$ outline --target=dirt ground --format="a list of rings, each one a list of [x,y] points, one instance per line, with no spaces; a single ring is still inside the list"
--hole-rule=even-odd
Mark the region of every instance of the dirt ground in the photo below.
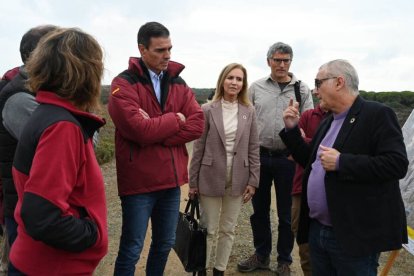
[[[121,231],[122,219],[120,201],[117,192],[116,179],[115,160],[102,166],[102,171],[104,175],[108,210],[109,244],[109,252],[101,262],[94,274],[97,276],[106,276],[113,275],[114,264],[116,259]],[[251,203],[247,203],[243,207],[238,220],[238,225],[236,231],[236,236],[229,262],[225,275],[261,276],[276,275],[274,271],[276,268],[276,259],[275,252],[272,252],[271,259],[271,270],[262,270],[249,273],[241,273],[237,271],[237,262],[241,259],[250,255],[253,251],[253,242],[249,218],[252,213]],[[409,254],[406,250],[401,250],[397,259],[388,275],[391,276],[414,276],[414,256]],[[173,250],[171,250],[165,272],[165,276],[172,276],[191,275],[193,274],[185,272],[181,263]],[[137,265],[135,275],[145,275],[145,265],[151,237],[149,228],[140,260]],[[303,275],[300,267],[297,244],[292,252],[293,262],[291,266],[292,271],[292,275],[299,276]],[[272,193],[272,229],[277,229],[277,218],[274,201],[276,196]],[[188,191],[188,185],[183,185],[181,195],[181,210],[184,210]],[[380,260],[379,275],[388,259],[389,253],[387,252],[381,254]],[[276,248],[277,231],[273,231],[273,248]]]
[[[109,247],[109,251],[96,270],[95,275],[103,276],[112,275],[119,244],[119,239],[121,231],[122,219],[120,201],[117,193],[115,169],[115,162],[113,161],[102,167],[105,181],[108,209]],[[249,218],[252,212],[251,202],[243,206],[242,211],[239,217],[236,233],[235,243],[225,275],[275,275],[276,272],[265,270],[249,273],[241,273],[237,272],[237,263],[240,259],[250,255],[254,250]],[[165,276],[180,275],[191,275],[193,274],[185,272],[182,265],[174,251],[171,250],[165,272]],[[150,242],[150,227],[149,227],[142,254],[137,266],[135,275],[145,275],[145,264]],[[300,269],[296,244],[293,253],[293,263],[291,267],[294,275],[303,275]],[[183,185],[181,195],[181,210],[184,210],[188,191],[188,185]],[[272,253],[271,260],[271,269],[275,271],[276,265],[276,256]],[[272,208],[273,222],[276,222],[276,211]],[[273,229],[277,229],[277,225],[272,225]],[[274,234],[274,240],[275,242],[277,230]],[[275,207],[274,202],[271,206]]]

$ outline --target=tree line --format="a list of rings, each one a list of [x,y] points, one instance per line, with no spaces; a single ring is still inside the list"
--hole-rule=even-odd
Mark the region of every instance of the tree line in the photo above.
[[[397,114],[400,124],[402,125],[408,117],[414,108],[414,92],[410,91],[406,91],[398,92],[394,91],[386,92],[377,92],[360,90],[360,96],[367,100],[376,101],[387,105],[392,108]],[[206,102],[208,97],[214,90],[214,88],[193,88],[194,94],[195,92],[196,99],[199,104],[202,104]],[[107,104],[108,100],[110,85],[102,85],[102,94],[101,98],[103,104]],[[317,103],[317,99],[315,97],[313,102]]]
[[[410,114],[414,107],[414,92],[409,91],[397,92],[372,92],[360,91],[360,95],[367,100],[377,101],[385,104],[391,107],[396,112],[400,125],[402,126]],[[100,139],[96,151],[97,158],[100,164],[106,163],[112,159],[114,155],[114,127],[105,107],[103,107],[100,115],[106,118],[107,124],[100,130]],[[200,105],[206,102],[208,97],[214,90],[214,88],[193,88],[197,100]],[[102,85],[101,101],[105,105],[108,103],[108,99],[110,91],[110,85]],[[317,103],[317,99],[315,97],[313,102]]]

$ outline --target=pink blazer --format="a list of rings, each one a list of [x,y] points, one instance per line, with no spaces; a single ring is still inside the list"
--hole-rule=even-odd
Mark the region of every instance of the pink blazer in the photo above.
[[[225,136],[221,101],[215,101],[215,102],[204,104],[202,108],[205,118],[205,127],[202,136],[194,142],[193,149],[193,153],[189,170],[190,178],[189,183],[190,187],[198,187],[200,194],[208,196],[224,196],[225,188],[227,164],[226,159]],[[256,120],[255,110],[253,106],[247,106],[240,104],[238,106],[238,120],[234,150],[232,178],[232,195],[237,196],[242,195],[247,185],[258,187],[259,183],[260,169],[259,142]]]

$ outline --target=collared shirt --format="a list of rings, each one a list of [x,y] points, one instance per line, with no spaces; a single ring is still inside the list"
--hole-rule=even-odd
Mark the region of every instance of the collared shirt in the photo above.
[[[251,85],[249,89],[249,96],[256,110],[260,145],[270,150],[282,150],[286,148],[278,134],[284,128],[283,115],[283,111],[288,107],[289,101],[291,98],[295,100],[294,83],[299,80],[290,72],[291,81],[282,91],[277,82],[273,81],[270,76],[258,80]],[[300,88],[301,102],[301,112],[313,108],[313,101],[310,90],[304,82],[301,82]]]
[[[153,70],[148,69],[151,79],[156,96],[159,103],[161,103],[161,87],[160,89],[161,81],[163,76],[163,72],[162,70],[158,76],[155,72],[151,71]]]
[[[321,149],[319,147],[318,150],[315,161],[311,165],[312,169],[308,181],[308,190],[307,195],[308,203],[310,211],[309,216],[312,218],[317,219],[321,223],[325,225],[332,226],[331,219],[329,213],[326,196],[325,183],[325,176],[326,172],[322,166],[320,158]],[[334,120],[333,120],[329,129],[320,144],[327,147],[332,147],[335,141],[345,119],[348,113],[349,109],[344,112],[337,115],[333,114]]]

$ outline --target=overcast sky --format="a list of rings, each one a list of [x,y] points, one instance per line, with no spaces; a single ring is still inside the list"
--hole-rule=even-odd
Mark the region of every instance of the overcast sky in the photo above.
[[[136,1],[130,0],[116,1],[102,0],[98,1],[78,0],[65,1],[61,0],[18,0],[8,1],[2,0],[0,22],[0,75],[10,68],[21,64],[19,46],[22,35],[31,27],[44,24],[53,24],[64,27],[78,27],[91,34],[99,41],[105,52],[105,73],[103,83],[110,84],[112,78],[125,69],[130,56],[139,56],[136,40],[137,31],[142,24],[149,21],[157,21],[163,23],[170,30],[173,47],[172,60],[182,63],[186,66],[182,76],[190,87],[203,88],[214,87],[220,70],[230,62],[241,62],[247,69],[249,83],[268,75],[270,70],[266,62],[266,53],[270,45],[278,41],[288,43],[293,47],[294,55],[291,70],[297,77],[313,88],[313,81],[320,65],[330,60],[340,58],[349,60],[357,69],[360,79],[360,89],[368,91],[393,91],[414,90],[414,0],[387,0],[365,1],[361,0],[333,1],[304,0],[296,1],[258,0],[253,1],[213,0]]]

